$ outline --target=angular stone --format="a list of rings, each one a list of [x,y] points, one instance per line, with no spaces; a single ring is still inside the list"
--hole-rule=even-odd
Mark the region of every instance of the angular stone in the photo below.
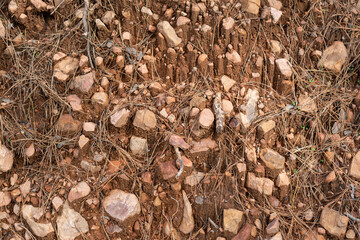
[[[268,3],[270,7],[272,7],[278,10],[281,10],[282,6],[282,2],[278,0],[267,0]]]
[[[170,24],[170,23],[166,21],[162,21],[157,24],[157,27],[159,31],[165,38],[167,42],[169,47],[174,47],[178,46],[181,42],[181,38],[178,37],[174,29]]]
[[[224,230],[233,234],[237,234],[240,226],[241,226],[244,220],[243,213],[242,211],[235,209],[224,209],[223,214],[223,224]]]
[[[248,0],[244,2],[248,2],[247,3],[245,6],[245,11],[252,14],[257,15],[258,15],[259,11],[259,7],[261,6],[260,1],[261,0]]]
[[[225,91],[227,92],[233,87],[236,82],[236,81],[232,79],[225,75],[224,75],[220,78],[222,79],[220,79]]]
[[[171,145],[175,147],[178,147],[184,150],[189,149],[190,147],[190,145],[186,142],[185,142],[184,138],[176,135],[171,135],[169,139],[170,146]]]
[[[156,126],[157,121],[155,115],[152,111],[145,109],[143,110],[137,110],[133,123],[134,126],[143,130],[147,131],[149,130],[153,130]]]
[[[56,129],[61,132],[66,133],[73,133],[80,129],[80,124],[82,124],[78,121],[73,119],[73,117],[69,114],[65,114],[61,115],[56,125]]]
[[[189,151],[192,153],[196,153],[205,152],[211,149],[213,149],[217,147],[218,146],[216,142],[213,140],[209,138],[205,138],[207,139],[202,139],[201,141],[197,142],[193,141],[192,144],[193,144],[193,148]]]
[[[106,212],[113,218],[121,222],[122,223],[130,219],[139,215],[141,210],[140,205],[140,204],[137,197],[133,194],[124,192],[124,191],[117,189],[113,189],[108,196],[106,196],[104,200],[102,205]]]
[[[190,23],[191,20],[189,18],[182,16],[180,16],[177,20],[176,24],[178,27],[183,26]]]
[[[165,91],[164,90],[159,82],[154,82],[150,84],[149,89],[151,93],[152,96],[156,96],[161,93]]]
[[[179,229],[182,233],[187,234],[188,234],[193,231],[195,225],[194,220],[193,214],[192,212],[192,208],[185,191],[182,191],[183,199],[183,206],[184,204],[183,213],[183,218],[180,226]]]
[[[189,185],[191,187],[195,186],[200,183],[203,178],[204,178],[205,174],[201,172],[192,171],[191,175],[190,175],[185,178],[184,183],[185,185]]]
[[[69,193],[68,195],[68,199],[70,203],[78,199],[82,198],[86,196],[90,193],[91,190],[89,186],[86,182],[82,181],[73,187],[72,188]]]
[[[343,42],[337,41],[335,41],[332,45],[325,49],[319,62],[319,64],[329,70],[336,72],[340,72],[344,63],[346,62],[347,54],[347,50]]]
[[[353,157],[349,172],[349,175],[357,179],[360,179],[360,151],[358,151],[356,155]]]
[[[95,77],[95,73],[93,72],[92,72],[87,73],[87,74],[75,77],[74,82],[74,87],[83,93],[88,93],[92,86],[94,82]]]
[[[226,30],[230,30],[234,27],[235,21],[232,17],[226,17],[228,18],[224,18],[222,24],[223,29]]]
[[[257,129],[260,136],[264,136],[265,134],[269,132],[274,128],[276,123],[274,122],[276,121],[270,120],[265,120],[263,121],[259,124],[259,125]]]
[[[79,64],[79,60],[77,58],[73,58],[68,56],[62,59],[54,65],[54,74],[60,73],[59,74],[54,76],[64,76],[57,79],[63,81],[67,80],[70,75],[74,74],[75,70],[78,68]]]
[[[232,113],[234,108],[232,102],[228,100],[224,99],[222,101],[222,107],[225,115],[230,115]]]
[[[129,147],[132,153],[132,154],[142,156],[146,155],[148,151],[147,141],[146,139],[134,136],[132,136],[130,140],[130,144]]]
[[[283,239],[281,233],[282,232],[278,232],[278,233],[274,235],[274,236],[269,239],[270,240],[282,240]],[[319,238],[318,240],[320,240]]]
[[[22,215],[25,220],[34,234],[39,237],[44,237],[53,232],[54,230],[51,223],[40,223],[36,222],[43,214],[43,210],[40,208],[33,207],[32,205],[24,205],[22,208]]]
[[[66,101],[69,102],[73,111],[82,111],[81,100],[77,95],[70,95],[66,97]]]
[[[277,68],[279,71],[281,75],[284,79],[290,79],[293,73],[291,66],[287,59],[283,58],[275,60],[275,61]]]
[[[260,178],[256,177],[254,173],[249,172],[247,178],[247,183],[246,181],[247,188],[254,190],[259,194],[261,195],[265,194],[265,195],[269,196],[272,194],[274,183],[273,181],[267,178]]]
[[[101,106],[104,107],[108,106],[109,102],[109,98],[107,93],[103,92],[98,92],[94,93],[91,99],[92,104],[96,104]]]
[[[72,240],[79,236],[84,234],[88,232],[89,231],[89,227],[87,221],[77,212],[73,209],[70,208],[67,202],[65,202],[62,212],[61,216],[58,217],[56,221],[57,225],[57,232],[61,240]]]
[[[85,135],[95,132],[96,127],[96,123],[90,122],[84,122],[83,125],[83,131]]]
[[[103,23],[107,25],[111,24],[114,19],[116,15],[113,11],[106,11],[101,19]]]
[[[230,54],[230,52],[228,52],[225,54],[227,61],[228,59],[228,64],[230,64],[237,65],[241,63],[241,58],[238,52],[234,50],[232,50]]]
[[[279,21],[279,20],[282,15],[282,11],[277,10],[276,8],[270,7],[270,13],[272,17],[274,25],[275,24]]]
[[[275,40],[271,40],[270,43],[272,51],[276,54],[280,54],[282,50],[281,46],[279,41]]]
[[[174,178],[178,172],[178,170],[175,165],[174,161],[168,161],[166,162],[160,162],[158,163],[160,172],[164,180],[168,180]]]
[[[4,145],[0,143],[0,172],[6,172],[10,170],[12,168],[14,160],[14,153],[10,150]]]
[[[52,201],[52,204],[56,211],[58,211],[61,206],[62,206],[64,202],[60,197],[56,196],[55,196]]]
[[[113,114],[112,114],[110,118],[111,124],[115,126],[116,127],[120,128],[126,126],[129,120],[130,116],[130,111],[126,108],[122,108],[122,109],[117,111]]]
[[[262,161],[263,161],[266,167],[272,170],[281,170],[284,168],[285,158],[275,151],[271,149],[267,148],[260,151],[260,157]]]
[[[310,97],[306,95],[300,95],[298,99],[299,104],[298,107],[300,110],[309,113],[315,113],[317,110],[317,106],[314,100]]]
[[[20,185],[20,190],[23,197],[26,197],[29,193],[30,192],[31,184],[30,180],[27,180],[26,182]]]
[[[279,232],[280,223],[278,219],[276,218],[270,222],[267,226],[266,229],[266,233],[271,236],[277,233],[278,232]]]
[[[334,210],[327,207],[325,207],[322,211],[320,219],[320,223],[328,232],[330,234],[336,237],[340,238],[344,236],[346,232],[349,219],[345,216]]]
[[[231,239],[234,240],[246,240],[250,239],[251,235],[252,225],[251,225],[247,223],[240,229],[240,230],[237,235],[233,238]]]
[[[47,4],[41,0],[30,0],[30,1],[34,6],[34,7],[40,11],[45,10],[47,8]]]
[[[12,0],[9,2],[8,9],[11,14],[17,13],[15,12],[18,10],[18,6],[16,2],[13,0]],[[0,35],[0,37],[4,38],[3,37],[3,36]]]

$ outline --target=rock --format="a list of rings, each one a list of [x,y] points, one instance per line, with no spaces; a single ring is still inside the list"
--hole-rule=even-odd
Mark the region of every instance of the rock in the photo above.
[[[336,175],[335,171],[332,171],[326,176],[325,181],[326,183],[330,183],[336,180]]]
[[[214,122],[214,115],[212,111],[208,108],[205,108],[205,109],[201,111],[199,116],[199,120],[198,120],[201,127],[207,129],[211,128]]]
[[[2,172],[6,172],[8,171],[12,168],[14,159],[14,153],[10,150],[4,145],[0,142],[0,173]]]
[[[228,18],[224,18],[222,24],[223,29],[226,30],[230,30],[234,27],[235,21],[232,17],[226,17]]]
[[[236,82],[236,81],[232,79],[225,75],[224,75],[220,78],[222,79],[220,79],[225,91],[227,92],[233,87]]]
[[[0,191],[0,207],[3,207],[9,205],[11,201],[11,196],[9,192],[6,192]]]
[[[21,193],[24,198],[29,194],[31,186],[31,184],[30,180],[27,180],[26,182],[20,185],[20,189]]]
[[[117,189],[113,189],[108,196],[106,196],[104,200],[102,205],[105,211],[113,218],[122,223],[130,219],[139,215],[141,210],[140,205],[140,204],[137,197],[133,194],[124,192],[124,191]]]
[[[257,110],[257,103],[259,99],[259,93],[257,89],[249,89],[245,97],[245,98],[247,101],[247,103],[245,107],[246,114],[246,118],[248,119],[250,123],[257,117],[256,108]]]
[[[314,212],[310,209],[308,209],[308,210],[304,212],[304,217],[306,221],[311,221],[313,218]]]
[[[279,20],[282,15],[282,11],[277,10],[276,8],[270,7],[270,13],[272,17],[274,25],[275,24],[279,21]]]
[[[59,132],[68,133],[73,133],[79,130],[81,123],[78,121],[73,119],[73,117],[69,114],[65,114],[61,115],[55,127]]]
[[[167,42],[169,47],[174,47],[178,46],[181,42],[181,38],[178,37],[174,29],[170,24],[168,21],[162,21],[157,24],[157,28],[159,31],[165,38]]]
[[[9,2],[8,9],[11,14],[12,14],[16,13],[18,9],[18,7],[17,3],[13,0],[12,0]],[[2,37],[1,35],[0,37]]]
[[[184,138],[176,135],[171,135],[169,139],[170,146],[171,145],[175,147],[178,147],[184,150],[189,149],[190,147],[190,145],[186,142],[185,142]]]
[[[151,10],[151,9],[148,8],[144,6],[141,8],[141,12],[150,16],[154,15],[153,14]]]
[[[70,208],[67,202],[65,202],[62,212],[61,216],[58,217],[56,221],[57,227],[57,232],[61,240],[72,240],[76,238],[76,237],[84,234],[88,232],[89,231],[89,227],[87,221],[77,212],[73,209]]]
[[[234,50],[232,50],[231,53],[228,52],[225,54],[226,58],[227,59],[229,64],[237,65],[241,63],[241,58],[238,52]]]
[[[193,108],[197,108],[201,110],[205,109],[207,101],[206,98],[199,94],[195,94],[192,98],[190,102],[190,108],[195,109]]]
[[[203,178],[204,178],[205,174],[201,172],[193,171],[190,175],[185,178],[184,183],[185,185],[189,185],[191,187],[195,186],[200,183]]]
[[[94,93],[91,99],[92,104],[100,105],[102,107],[107,107],[109,103],[109,98],[107,93],[103,92],[97,92],[95,93]]]
[[[103,23],[107,25],[111,24],[114,19],[116,15],[113,11],[106,11],[101,19]]]
[[[190,23],[192,21],[188,18],[183,16],[180,16],[177,20],[176,24],[178,27],[183,26]]]
[[[45,10],[46,10],[47,6],[47,4],[41,0],[30,0],[30,1],[34,6],[34,7],[40,11]]]
[[[132,153],[132,154],[142,156],[146,155],[148,151],[147,141],[146,139],[134,136],[132,136],[130,140],[130,144],[129,147]]]
[[[319,62],[319,64],[329,70],[336,72],[340,72],[344,63],[346,62],[347,54],[347,50],[345,46],[342,42],[336,40],[333,44],[325,49]]]
[[[190,151],[192,153],[196,153],[205,152],[211,149],[213,149],[217,147],[218,146],[216,142],[213,140],[209,138],[205,138],[207,139],[202,139],[201,141],[197,142],[193,141],[192,143],[193,147]]]
[[[90,193],[91,190],[89,186],[86,182],[82,181],[73,187],[72,188],[69,193],[68,195],[68,199],[70,203],[78,199],[82,198],[86,196]]]
[[[182,233],[187,234],[188,234],[193,231],[194,227],[194,219],[192,211],[192,208],[190,203],[185,192],[186,191],[182,191],[183,197],[183,202],[184,206],[183,211],[183,218],[180,226],[179,229]]]
[[[150,84],[149,89],[151,93],[152,96],[156,96],[163,92],[164,92],[164,90],[159,82],[154,82]]]
[[[237,235],[233,238],[231,239],[234,240],[246,240],[250,239],[250,238],[252,227],[250,224],[246,223],[240,230]]]
[[[264,195],[262,194],[269,196],[272,194],[274,183],[273,181],[267,178],[260,178],[256,177],[254,173],[249,172],[247,176],[247,183],[246,181],[247,188],[254,190],[257,193],[261,195]]]
[[[266,229],[266,233],[271,236],[277,233],[278,232],[279,232],[280,223],[278,219],[279,218],[276,218],[273,220],[267,225]]]
[[[100,31],[108,32],[109,31],[105,24],[99,19],[96,19],[95,22],[97,29]],[[126,33],[123,33],[123,37],[124,35]]]
[[[158,163],[160,172],[164,180],[168,180],[174,178],[178,172],[178,170],[175,165],[174,161],[167,161],[165,162],[160,162]]]
[[[261,122],[257,128],[257,130],[260,136],[262,137],[267,133],[271,131],[275,126],[275,121],[271,120],[265,120]]]
[[[232,102],[228,100],[224,99],[222,101],[222,107],[225,115],[230,115],[232,113],[234,108]]]
[[[61,52],[56,52],[58,53],[54,54],[53,59],[54,62],[56,62],[66,57],[67,55],[65,53]]]
[[[74,81],[74,85],[75,89],[77,89],[83,93],[88,93],[92,86],[94,82],[95,77],[95,73],[94,72],[90,72],[84,75],[76,76]]]
[[[133,123],[134,126],[141,129],[145,131],[153,130],[156,126],[157,121],[156,118],[155,114],[151,111],[146,109],[142,110],[137,110]]]
[[[96,173],[100,171],[101,170],[101,166],[96,166],[88,162],[89,161],[82,160],[80,164],[81,168],[89,172]]]
[[[275,60],[276,65],[281,75],[284,79],[290,79],[293,73],[291,66],[287,59],[283,58],[282,58]]]
[[[247,0],[247,4],[245,6],[245,11],[252,14],[257,15],[258,15],[259,11],[259,7],[261,6],[260,1],[261,0]]]
[[[317,106],[314,100],[310,97],[306,95],[300,95],[298,99],[299,104],[298,107],[300,110],[309,113],[315,113],[317,110]]]
[[[243,213],[243,212],[236,209],[224,209],[223,216],[223,224],[224,230],[233,234],[237,234],[240,226],[241,226],[244,220]]]
[[[276,180],[276,185],[279,189],[280,187],[280,198],[283,199],[288,196],[290,187],[290,180],[288,176],[285,172],[279,174]]]
[[[282,232],[278,232],[278,233],[274,235],[274,236],[269,239],[270,240],[282,240],[283,239],[281,233]]]
[[[60,81],[66,81],[70,76],[70,75],[74,74],[75,70],[78,68],[79,64],[79,60],[77,58],[73,58],[68,56],[57,62],[54,66],[54,77],[58,79]]]
[[[56,211],[58,211],[61,206],[62,206],[64,202],[60,197],[56,196],[55,196],[52,201],[52,204]]]
[[[83,132],[86,136],[87,135],[91,133],[94,133],[96,128],[96,123],[90,122],[84,122],[83,125]]]
[[[81,100],[77,95],[69,95],[68,97],[67,95],[66,101],[69,102],[73,111],[82,111]]]
[[[278,0],[267,0],[268,3],[270,7],[272,7],[278,10],[281,10],[282,6],[282,2]]]
[[[357,179],[360,179],[360,151],[358,151],[356,155],[353,157],[349,172],[349,175]]]
[[[1,19],[0,22],[0,38],[4,39],[6,35],[6,29]]]
[[[25,220],[34,234],[39,237],[44,237],[53,232],[54,232],[54,230],[51,223],[40,223],[36,222],[43,214],[43,210],[40,208],[33,207],[32,205],[24,205],[22,208],[22,215]]]
[[[130,111],[126,108],[122,108],[122,109],[117,111],[113,114],[112,114],[110,118],[111,124],[118,128],[120,128],[126,126],[129,120],[130,116]]]
[[[351,229],[347,231],[346,234],[346,238],[349,239],[355,239],[356,234],[354,230]]]
[[[338,212],[334,210],[327,207],[325,207],[322,211],[320,219],[320,223],[328,232],[330,234],[339,238],[343,237],[344,236],[346,232],[349,219],[345,216],[342,215]]]
[[[270,40],[270,43],[272,51],[276,54],[280,54],[282,50],[280,42],[276,40]]]
[[[272,170],[281,170],[284,168],[285,158],[275,151],[271,149],[267,148],[266,149],[262,149],[260,152],[260,158],[264,163],[266,167]]]

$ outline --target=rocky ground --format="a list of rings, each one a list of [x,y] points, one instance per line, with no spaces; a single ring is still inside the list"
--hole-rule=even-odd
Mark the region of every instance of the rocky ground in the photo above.
[[[272,239],[303,239],[312,240],[360,238],[360,66],[360,1],[351,0],[303,1],[268,0],[167,0],[2,0],[0,7],[0,239],[212,239],[221,240]]]

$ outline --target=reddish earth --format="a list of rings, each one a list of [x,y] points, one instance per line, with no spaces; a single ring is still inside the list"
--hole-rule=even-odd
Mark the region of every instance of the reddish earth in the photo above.
[[[360,153],[360,1],[208,0],[197,1],[33,0],[3,0],[0,6],[0,239],[242,239],[309,239],[359,239]]]

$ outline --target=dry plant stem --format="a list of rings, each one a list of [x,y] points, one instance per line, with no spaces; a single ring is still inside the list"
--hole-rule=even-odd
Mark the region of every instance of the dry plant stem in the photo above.
[[[175,177],[177,179],[179,178],[183,171],[184,167],[183,161],[178,147],[174,147],[177,157],[177,161],[179,162],[180,166],[180,168],[178,172]]]
[[[216,131],[218,134],[222,134],[224,129],[224,113],[221,104],[221,92],[218,92],[215,97],[214,100],[213,109],[215,114],[216,120]]]
[[[91,56],[90,51],[90,35],[87,22],[87,18],[89,6],[89,0],[84,0],[84,9],[82,21],[83,21],[84,29],[84,36],[88,37],[87,38],[87,53],[91,67],[91,68],[95,68],[94,67]]]

